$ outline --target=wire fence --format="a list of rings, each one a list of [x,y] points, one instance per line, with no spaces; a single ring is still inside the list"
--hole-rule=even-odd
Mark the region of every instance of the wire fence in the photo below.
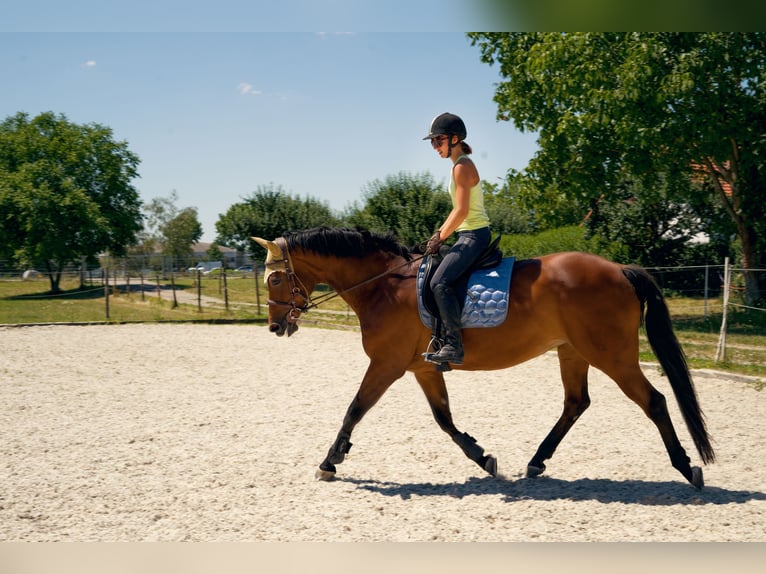
[[[138,297],[143,301],[151,297],[170,302],[173,309],[181,306],[194,307],[198,312],[216,310],[246,309],[255,315],[265,314],[266,291],[263,282],[263,264],[251,261],[234,268],[235,262],[195,262],[135,257],[103,260],[99,266],[71,265],[61,271],[62,281],[69,287],[61,293],[52,293],[45,288],[50,279],[47,274],[37,270],[13,268],[0,260],[0,281],[20,283],[15,294],[24,293],[24,300],[44,300],[50,302],[71,298],[74,290],[79,298],[88,297],[102,301],[104,318],[110,320],[110,298],[119,295]],[[679,302],[670,306],[675,319],[689,315],[721,322],[716,361],[726,360],[726,336],[733,317],[740,321],[742,316],[755,314],[765,317],[766,305],[748,303],[745,298],[745,274],[747,270],[766,277],[766,269],[745,269],[730,266],[727,259],[721,264],[663,267],[647,267],[668,299]],[[41,314],[35,322],[46,322],[46,308],[50,312],[51,306],[41,306]],[[333,311],[345,313],[349,323],[354,313],[347,307]],[[766,301],[766,292],[761,291],[755,301]],[[4,323],[2,309],[0,305],[0,323]],[[330,289],[320,285],[319,290]],[[765,325],[762,319],[755,323]]]
[[[766,312],[766,308],[745,304],[745,272],[752,272],[766,276],[766,269],[748,269],[733,267],[726,262],[719,264],[688,266],[662,267],[646,267],[651,272],[666,295],[684,296],[699,299],[700,303],[699,309],[704,311],[706,303],[712,299],[722,299],[724,294],[726,273],[727,267],[731,275],[729,287],[729,305],[736,308]],[[761,290],[756,298],[761,301],[766,300],[766,290]]]

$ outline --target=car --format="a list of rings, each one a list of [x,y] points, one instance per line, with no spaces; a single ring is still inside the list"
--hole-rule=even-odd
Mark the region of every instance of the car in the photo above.
[[[203,272],[203,275],[207,276],[216,275],[220,274],[223,270],[222,267],[214,267]]]
[[[253,265],[244,265],[239,267],[234,271],[247,273],[248,272],[253,272]]]

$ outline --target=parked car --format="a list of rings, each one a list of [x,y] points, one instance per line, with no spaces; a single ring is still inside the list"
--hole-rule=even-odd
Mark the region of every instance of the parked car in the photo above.
[[[214,267],[203,272],[203,275],[207,276],[216,275],[220,274],[222,271],[222,267]]]
[[[188,268],[188,272],[197,273],[195,272],[199,271],[207,275],[209,271],[217,268],[221,268],[224,264],[220,261],[205,261],[203,262],[198,262],[195,266]]]
[[[235,271],[244,273],[253,272],[253,265],[245,265],[238,267]]]

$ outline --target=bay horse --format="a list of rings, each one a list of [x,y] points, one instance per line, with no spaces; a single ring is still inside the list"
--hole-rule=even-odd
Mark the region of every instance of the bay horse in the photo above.
[[[704,465],[715,461],[715,456],[682,348],[674,333],[666,303],[652,275],[637,265],[620,265],[595,255],[579,252],[563,252],[515,262],[508,303],[508,320],[496,327],[463,329],[464,363],[452,368],[470,371],[503,369],[525,362],[553,348],[557,350],[564,391],[563,412],[527,465],[527,477],[539,476],[562,439],[590,404],[587,375],[591,365],[612,378],[623,392],[638,405],[658,429],[672,465],[697,489],[704,487],[702,468],[692,465],[677,436],[666,406],[665,397],[651,385],[639,367],[639,328],[643,322],[649,342],[669,380],[694,443]],[[432,334],[419,317],[416,283],[419,260],[391,234],[379,234],[360,229],[318,227],[284,234],[273,241],[251,238],[267,250],[265,280],[268,287],[268,328],[279,337],[297,331],[300,315],[322,302],[310,299],[316,284],[328,284],[358,315],[364,351],[371,360],[359,387],[346,412],[336,438],[315,474],[318,479],[331,480],[351,447],[350,437],[356,425],[392,384],[410,370],[426,397],[437,423],[473,462],[495,477],[498,463],[467,433],[459,431],[453,422],[443,372],[423,358]]]

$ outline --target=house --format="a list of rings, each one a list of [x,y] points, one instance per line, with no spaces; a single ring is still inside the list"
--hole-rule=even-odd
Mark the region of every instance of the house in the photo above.
[[[222,254],[222,258],[226,267],[230,269],[238,267],[241,265],[253,263],[248,254],[239,252],[230,248],[218,245],[218,248]],[[192,245],[193,257],[195,263],[208,260],[209,258],[208,252],[212,244],[207,242],[198,242]]]

